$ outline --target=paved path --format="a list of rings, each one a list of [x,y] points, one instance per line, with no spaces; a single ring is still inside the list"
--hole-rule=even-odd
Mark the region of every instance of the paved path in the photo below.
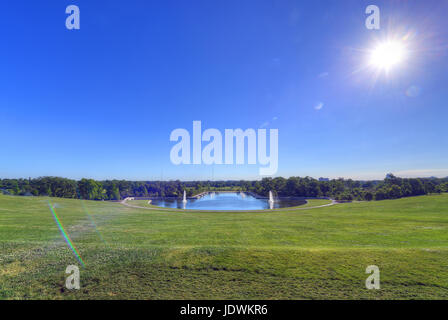
[[[183,212],[187,211],[202,212],[226,212],[226,210],[205,210],[183,209],[168,208],[158,207],[144,207],[140,206],[132,205],[128,203],[128,199],[127,198],[119,202],[128,207],[143,209],[149,210],[166,211],[176,212],[177,211],[183,211]],[[301,208],[302,207],[287,208],[277,209],[273,209],[272,212],[279,211],[288,211],[305,210],[319,208],[332,206],[337,204],[336,200],[331,200],[331,203],[323,205],[309,207],[305,207]],[[229,210],[229,212],[266,212],[270,209],[266,209],[264,210]]]

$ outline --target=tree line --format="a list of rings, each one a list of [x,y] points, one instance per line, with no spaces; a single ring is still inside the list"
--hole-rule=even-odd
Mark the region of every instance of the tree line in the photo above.
[[[280,197],[329,197],[338,200],[378,200],[391,199],[435,193],[448,192],[448,178],[399,178],[389,173],[384,180],[360,181],[342,178],[329,180],[318,180],[310,177],[270,178],[254,181],[178,181],[140,181],[110,180],[100,181],[89,179],[74,180],[60,177],[42,177],[31,179],[0,179],[0,191],[5,194],[29,196],[47,196],[91,200],[120,200],[127,197],[182,197],[185,189],[188,197],[205,191],[221,190],[253,192],[266,197],[271,189],[274,194]]]

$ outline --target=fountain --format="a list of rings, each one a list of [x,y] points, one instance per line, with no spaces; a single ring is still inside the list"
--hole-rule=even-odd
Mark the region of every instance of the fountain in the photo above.
[[[186,195],[186,191],[184,189],[182,204],[182,208],[185,209],[186,209],[187,201]]]
[[[272,191],[269,191],[269,201],[268,199],[270,209],[273,209],[274,205],[274,201]]]
[[[274,202],[272,191],[269,191],[269,202],[272,203]]]

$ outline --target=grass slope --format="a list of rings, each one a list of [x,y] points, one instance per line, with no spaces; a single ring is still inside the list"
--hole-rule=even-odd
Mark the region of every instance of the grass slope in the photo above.
[[[118,203],[98,202],[51,198],[35,198],[0,196],[0,299],[185,299],[384,299],[448,299],[448,194],[375,202],[348,203],[327,207],[294,211],[252,212],[196,212],[148,210],[126,207]],[[48,199],[56,208],[56,212],[79,251],[86,265],[81,271],[81,290],[68,291],[65,287],[65,267],[70,264],[80,265],[61,236],[48,207]],[[366,290],[365,285],[365,267],[373,264],[379,266],[381,273],[381,290]]]

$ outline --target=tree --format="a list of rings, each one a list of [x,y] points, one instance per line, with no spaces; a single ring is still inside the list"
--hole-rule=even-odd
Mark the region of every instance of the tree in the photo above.
[[[101,184],[92,179],[81,179],[78,184],[80,195],[82,199],[91,200],[103,200],[105,197],[105,193],[103,192],[103,188]]]
[[[372,201],[374,197],[373,193],[369,191],[367,191],[364,195],[364,199],[367,201]]]
[[[443,191],[443,189],[442,185],[438,184],[440,185],[438,185],[434,188],[434,192],[438,194],[442,193]]]
[[[381,189],[377,189],[375,193],[375,200],[382,200],[387,199],[387,191],[383,189],[385,188],[379,188]]]
[[[388,198],[395,199],[400,198],[402,195],[401,188],[397,185],[392,185],[390,189],[389,190],[388,194]]]
[[[412,192],[411,196],[412,194],[413,196],[417,195],[421,195],[425,194],[425,191],[424,186],[421,180],[419,179],[409,179],[409,182],[411,186]]]
[[[448,192],[448,182],[447,182],[443,184],[442,187],[443,192]]]

